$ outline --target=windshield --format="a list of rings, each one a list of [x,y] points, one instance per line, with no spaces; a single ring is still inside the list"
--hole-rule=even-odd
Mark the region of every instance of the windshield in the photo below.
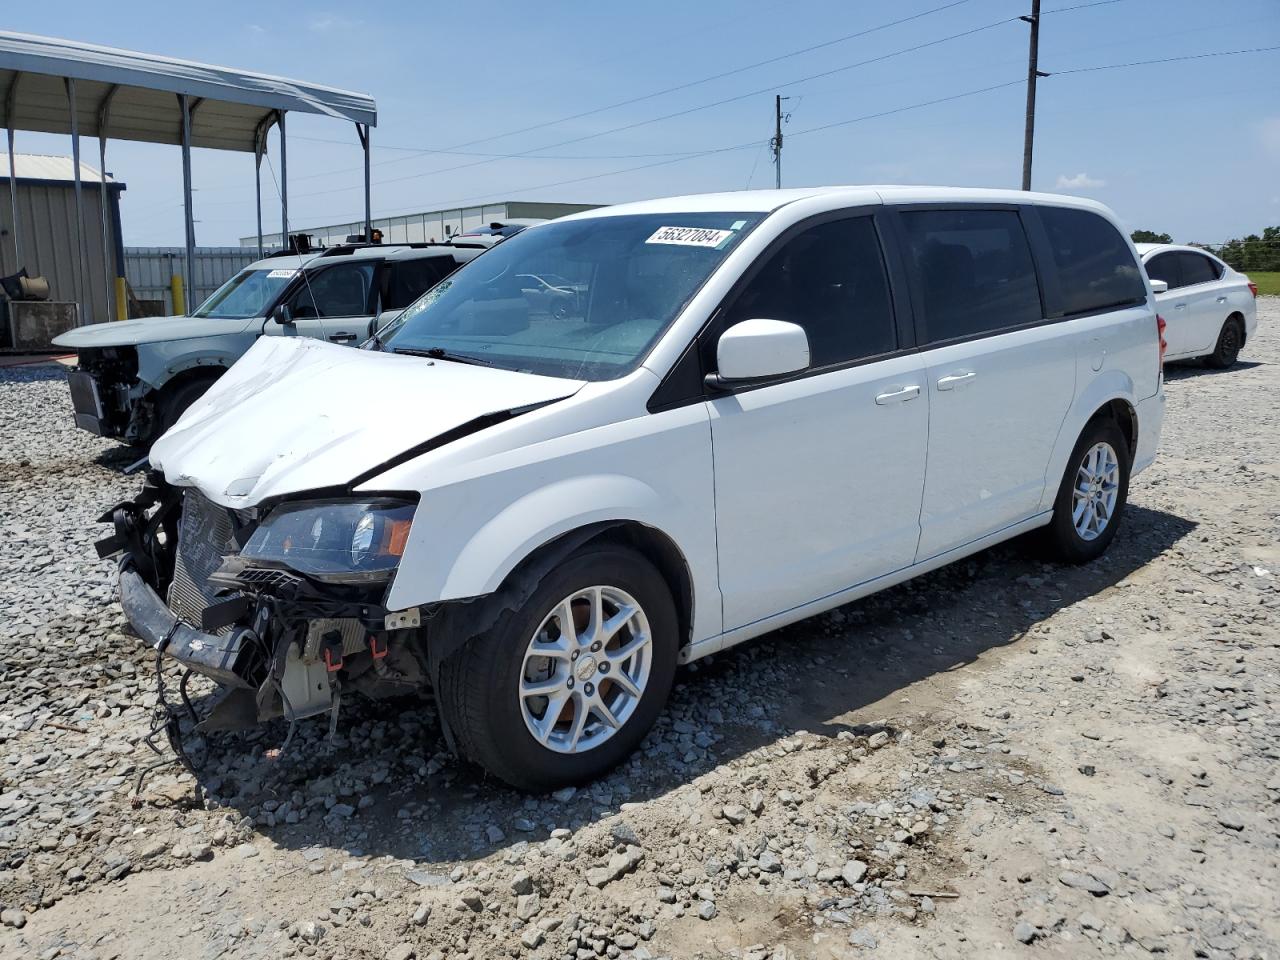
[[[687,213],[597,217],[549,224],[526,230],[488,250],[413,303],[379,335],[385,349],[393,351],[435,351],[508,369],[574,379],[603,380],[618,377],[633,369],[706,279],[765,214],[755,213]]]
[[[220,287],[199,307],[191,315],[195,317],[223,319],[244,319],[263,316],[284,288],[296,274],[298,270],[291,268],[246,269],[232,277]]]

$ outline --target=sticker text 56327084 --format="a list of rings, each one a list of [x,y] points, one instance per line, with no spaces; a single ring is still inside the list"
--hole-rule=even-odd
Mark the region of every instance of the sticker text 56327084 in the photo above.
[[[662,226],[646,240],[646,244],[666,244],[718,248],[734,235],[732,230],[680,226]]]

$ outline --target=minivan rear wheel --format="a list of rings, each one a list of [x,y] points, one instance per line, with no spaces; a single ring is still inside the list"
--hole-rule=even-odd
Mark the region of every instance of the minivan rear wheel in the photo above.
[[[468,758],[519,789],[542,791],[595,779],[626,758],[649,731],[665,703],[673,681],[678,649],[678,622],[671,594],[661,574],[644,558],[630,549],[606,543],[584,547],[544,575],[527,598],[514,604],[503,590],[488,600],[502,610],[490,628],[469,640],[440,666],[440,704],[462,751]]]
[[[1087,424],[1072,452],[1055,501],[1053,519],[1044,530],[1043,541],[1054,558],[1071,563],[1085,563],[1102,555],[1114,537],[1126,504],[1131,463],[1128,440],[1114,420],[1099,417]]]

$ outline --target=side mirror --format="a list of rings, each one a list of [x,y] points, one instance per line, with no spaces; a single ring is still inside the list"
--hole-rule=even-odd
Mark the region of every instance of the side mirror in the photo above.
[[[1149,281],[1154,294],[1161,294],[1167,292],[1169,288],[1167,281],[1161,280],[1153,279]]]
[[[291,308],[286,303],[281,303],[275,307],[271,313],[271,319],[278,324],[285,325],[293,323],[293,317]]]
[[[750,319],[734,325],[722,334],[717,344],[718,381],[725,385],[779,376],[802,371],[810,365],[810,351],[806,333],[802,327],[793,323],[769,319]]]

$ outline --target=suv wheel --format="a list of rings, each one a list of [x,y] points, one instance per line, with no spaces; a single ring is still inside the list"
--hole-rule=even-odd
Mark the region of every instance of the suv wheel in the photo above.
[[[469,758],[512,785],[526,790],[547,790],[596,778],[628,756],[652,726],[667,698],[674,676],[678,645],[677,617],[668,587],[658,571],[640,555],[621,546],[588,545],[545,574],[529,596],[514,609],[504,609],[490,629],[471,639],[440,667],[440,703],[462,750]],[[504,589],[487,601],[505,607],[512,601]]]
[[[1130,461],[1128,442],[1119,427],[1109,418],[1097,418],[1086,426],[1072,453],[1055,502],[1053,517],[1044,532],[1044,540],[1051,553],[1058,559],[1071,563],[1083,563],[1094,559],[1104,553],[1115,535],[1127,501]]]
[[[1225,369],[1234,365],[1243,346],[1244,338],[1244,327],[1236,317],[1232,316],[1226,320],[1222,328],[1213,353],[1204,358],[1205,363],[1212,368]]]

